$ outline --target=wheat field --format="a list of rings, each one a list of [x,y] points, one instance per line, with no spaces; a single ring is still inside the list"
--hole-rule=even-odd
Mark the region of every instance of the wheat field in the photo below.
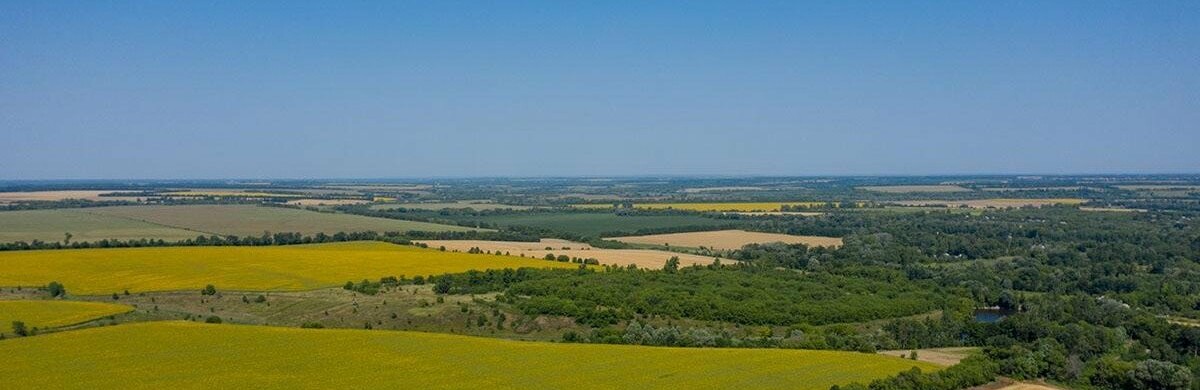
[[[63,283],[71,294],[89,295],[122,292],[127,289],[132,292],[200,289],[211,283],[220,289],[260,291],[279,290],[301,290],[338,286],[348,281],[376,280],[384,276],[423,276],[472,270],[533,267],[574,268],[578,265],[511,256],[480,255],[448,252],[379,242],[348,242],[325,244],[258,247],[162,247],[0,252],[0,264],[4,264],[4,272],[0,272],[0,286],[42,286],[53,280]]]

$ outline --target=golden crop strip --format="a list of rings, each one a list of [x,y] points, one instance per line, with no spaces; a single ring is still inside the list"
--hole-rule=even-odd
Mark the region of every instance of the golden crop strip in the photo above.
[[[262,291],[271,290],[301,290],[337,286],[349,281],[374,280],[384,276],[424,276],[473,270],[534,267],[573,268],[578,265],[519,257],[457,253],[377,242],[349,242],[326,244],[260,247],[171,247],[25,251],[0,252],[0,286],[42,286],[53,280],[63,283],[71,294],[107,294],[129,290],[134,292],[200,289],[210,283],[221,289]]]
[[[93,302],[51,300],[14,300],[12,301],[0,301],[0,333],[6,333],[10,331],[8,327],[15,321],[24,322],[27,327],[37,327],[41,328],[71,325],[85,322],[99,318],[132,311],[133,307],[125,305]]]
[[[833,385],[856,381],[865,382],[916,367],[929,371],[939,369],[932,364],[881,355],[850,352],[776,349],[676,348],[618,345],[529,342],[418,332],[284,328],[234,325],[209,325],[185,322],[151,322],[96,328],[0,341],[0,355],[6,358],[0,369],[0,388],[13,389],[64,387],[87,389],[189,388],[318,389],[367,387],[440,388],[630,388],[653,389],[728,388],[775,388],[824,390]]]

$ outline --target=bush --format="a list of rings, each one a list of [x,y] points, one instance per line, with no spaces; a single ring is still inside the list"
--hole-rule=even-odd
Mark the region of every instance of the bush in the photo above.
[[[301,328],[306,329],[321,329],[325,327],[320,323],[316,322],[315,322],[306,322],[301,325]]]
[[[211,296],[216,294],[216,290],[214,285],[210,284],[209,283],[202,291],[201,289],[201,294],[204,295]]]
[[[209,316],[205,319],[205,323],[214,324],[219,324],[223,322],[221,318],[217,316],[213,315],[215,316]]]
[[[61,284],[55,281],[51,281],[46,287],[48,294],[52,297],[56,297],[65,296],[66,292],[65,287]]]
[[[12,324],[12,329],[14,334],[21,337],[28,336],[29,333],[23,321],[13,321]]]

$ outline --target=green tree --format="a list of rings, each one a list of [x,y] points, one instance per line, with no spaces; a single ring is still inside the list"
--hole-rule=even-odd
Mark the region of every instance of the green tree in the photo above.
[[[1185,367],[1168,362],[1155,360],[1145,360],[1138,363],[1130,373],[1134,386],[1140,389],[1169,390],[1185,390],[1191,387],[1191,372]]]
[[[216,290],[214,285],[210,284],[209,283],[201,292],[201,294],[210,296],[215,295],[217,291]]]
[[[680,260],[678,256],[673,256],[664,264],[663,271],[670,273],[674,273],[678,271],[679,267]]]

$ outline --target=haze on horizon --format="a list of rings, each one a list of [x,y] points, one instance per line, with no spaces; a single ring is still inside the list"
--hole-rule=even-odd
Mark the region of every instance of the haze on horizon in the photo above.
[[[1200,4],[1196,2],[736,2],[623,3],[514,2],[492,3],[426,2],[119,2],[7,1],[0,4],[0,179],[433,177],[440,176],[783,175],[1062,173],[1198,173],[1200,166]]]

